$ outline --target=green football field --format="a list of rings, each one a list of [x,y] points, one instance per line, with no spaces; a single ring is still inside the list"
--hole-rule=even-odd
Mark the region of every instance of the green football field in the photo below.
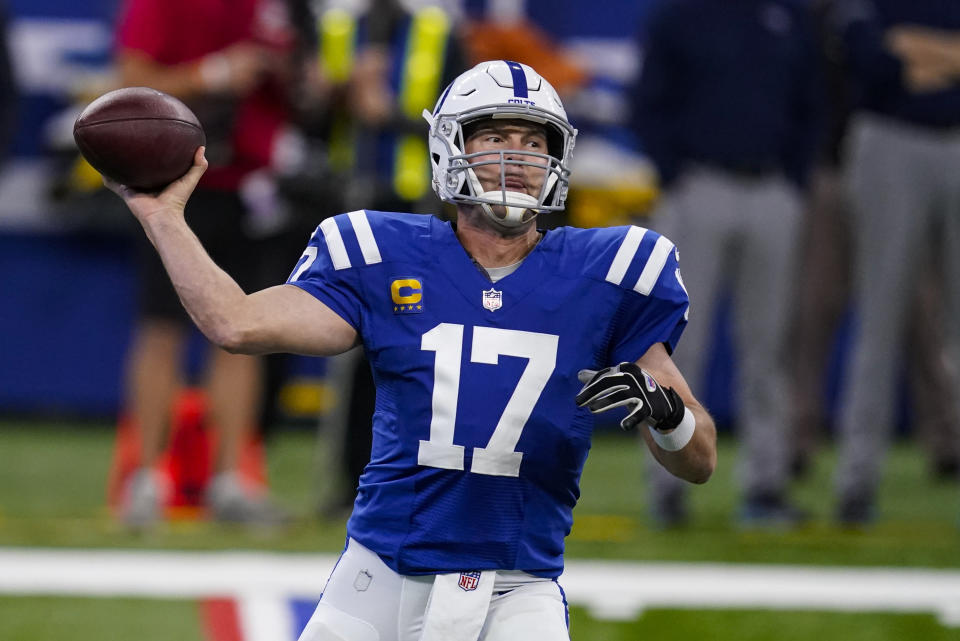
[[[880,497],[880,517],[875,526],[864,532],[844,531],[831,524],[833,455],[825,448],[809,476],[794,488],[798,502],[814,515],[809,525],[793,532],[746,532],[736,527],[735,449],[730,439],[722,439],[718,472],[708,484],[692,488],[692,524],[683,530],[656,531],[647,520],[642,450],[630,435],[609,433],[597,437],[582,483],[582,496],[568,543],[569,559],[621,559],[639,561],[703,562],[960,569],[960,494],[956,483],[934,483],[928,476],[923,458],[911,444],[899,443],[890,454]],[[289,530],[276,534],[252,533],[203,522],[176,522],[150,536],[130,536],[114,524],[104,504],[104,490],[112,452],[113,429],[108,425],[4,422],[0,422],[0,547],[89,548],[179,550],[236,550],[335,554],[343,547],[344,521],[316,519],[313,510],[324,474],[317,467],[315,435],[303,430],[280,430],[269,443],[268,458],[273,491],[300,516]],[[647,610],[634,621],[599,621],[577,606],[571,609],[571,631],[574,641],[715,639],[719,641],[818,639],[827,640],[960,639],[960,628],[945,628],[933,614],[901,614],[878,612],[825,612],[794,610]],[[3,641],[133,639],[205,639],[194,600],[127,599],[0,595],[0,637]]]

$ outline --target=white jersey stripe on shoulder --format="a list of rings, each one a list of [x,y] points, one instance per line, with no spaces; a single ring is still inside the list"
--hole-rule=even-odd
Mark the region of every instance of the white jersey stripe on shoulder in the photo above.
[[[351,263],[344,244],[341,234],[334,218],[333,217],[325,219],[319,226],[319,229],[323,234],[326,245],[331,258],[332,264],[335,270],[339,270],[351,267]]]
[[[656,283],[663,269],[669,255],[674,248],[674,244],[665,237],[660,236],[657,240],[653,249],[650,254],[638,280],[633,289],[643,295],[649,295]]]
[[[631,226],[628,231],[617,252],[606,276],[606,280],[616,285],[620,285],[635,255],[641,241],[647,231],[644,227]]]
[[[356,210],[348,213],[361,249],[362,254],[367,265],[378,263],[382,261],[381,255],[364,210]]]

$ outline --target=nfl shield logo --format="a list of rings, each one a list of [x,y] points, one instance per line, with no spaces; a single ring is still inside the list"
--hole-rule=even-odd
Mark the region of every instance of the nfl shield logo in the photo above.
[[[481,574],[480,572],[463,572],[460,574],[458,586],[465,591],[472,591],[477,588]]]
[[[502,292],[491,288],[492,289],[483,291],[483,307],[488,310],[494,311],[502,307]]]

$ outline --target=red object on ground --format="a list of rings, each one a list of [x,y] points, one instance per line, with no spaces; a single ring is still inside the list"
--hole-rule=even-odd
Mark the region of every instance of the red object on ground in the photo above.
[[[173,486],[173,494],[170,498],[169,506],[198,506],[202,504],[204,490],[211,475],[212,461],[211,433],[205,428],[206,410],[206,398],[200,390],[188,389],[182,392],[176,402],[174,410],[174,419],[167,450],[164,457],[167,472]]]
[[[231,598],[211,598],[201,601],[202,614],[205,637],[207,641],[244,641],[243,633],[241,629],[238,609],[236,601]]]
[[[166,506],[168,510],[172,509],[177,517],[203,514],[200,510],[183,510],[179,508],[202,508],[204,491],[212,475],[218,435],[216,428],[207,421],[207,401],[203,390],[187,387],[179,394],[172,411],[172,424],[167,448],[158,464],[158,469],[170,480],[172,491]],[[125,415],[119,419],[111,470],[108,478],[107,495],[108,503],[114,511],[120,506],[125,482],[140,465],[140,437],[136,426],[131,418]],[[265,485],[267,480],[263,442],[257,437],[253,437],[241,453],[240,472],[244,477],[256,483]]]

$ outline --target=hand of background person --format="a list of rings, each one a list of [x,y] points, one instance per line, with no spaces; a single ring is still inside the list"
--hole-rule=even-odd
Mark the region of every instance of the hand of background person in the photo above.
[[[943,90],[951,86],[955,80],[953,72],[941,66],[923,64],[909,63],[904,66],[905,73],[904,78],[906,88],[913,93],[930,93]]]
[[[371,46],[357,56],[350,82],[350,102],[356,116],[365,124],[375,126],[382,125],[393,116],[395,98],[388,79],[389,67],[389,53],[384,48]]]
[[[328,107],[335,93],[340,88],[324,72],[320,63],[314,58],[308,58],[301,63],[299,71],[299,82],[293,97],[296,106],[299,111],[309,113],[320,112]]]
[[[199,72],[206,90],[213,92],[230,92],[239,95],[247,94],[269,73],[273,70],[275,56],[267,47],[248,41],[242,41],[204,57],[199,64]]]
[[[908,90],[919,93],[937,91],[950,87],[960,76],[960,38],[953,32],[912,25],[905,25],[890,28],[885,35],[885,43],[888,50],[902,61],[904,66],[904,80]]]

